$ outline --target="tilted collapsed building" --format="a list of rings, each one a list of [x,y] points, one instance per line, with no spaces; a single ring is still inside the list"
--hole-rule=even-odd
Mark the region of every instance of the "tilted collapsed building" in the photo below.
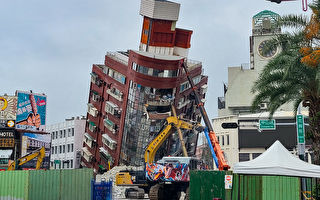
[[[171,103],[175,106],[178,115],[183,113],[185,118],[200,122],[201,116],[198,110],[188,81],[181,65],[186,62],[191,76],[199,91],[204,103],[208,77],[202,74],[202,62],[187,60],[192,31],[176,28],[180,8],[180,4],[161,0],[141,0],[140,13],[143,17],[143,23],[139,50],[131,50],[120,52],[107,52],[104,65],[93,65],[92,69],[86,128],[83,151],[82,166],[95,168],[95,170],[107,168],[110,163],[111,166],[120,164],[135,165],[143,164],[144,149],[153,137],[159,132],[167,117],[171,115]],[[158,153],[165,155],[178,155],[180,147],[177,135],[173,134]],[[188,152],[193,156],[197,143],[197,134],[186,138]]]

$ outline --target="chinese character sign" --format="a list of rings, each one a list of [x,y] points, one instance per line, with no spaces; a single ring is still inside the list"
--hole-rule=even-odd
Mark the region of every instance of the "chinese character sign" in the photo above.
[[[17,102],[17,97],[13,96],[0,96],[0,120],[16,120],[16,116]]]
[[[27,92],[22,92],[18,91],[17,94],[18,99],[17,110],[16,128],[24,129],[39,130],[45,130],[46,114],[46,96],[44,95],[35,94]]]

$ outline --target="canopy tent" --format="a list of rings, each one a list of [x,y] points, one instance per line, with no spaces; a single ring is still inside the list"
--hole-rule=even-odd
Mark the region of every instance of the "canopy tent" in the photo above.
[[[303,161],[296,157],[292,154],[277,140],[273,145],[268,148],[265,152],[255,159],[250,161],[242,162],[237,163],[234,167],[233,173],[244,174],[251,174],[272,175],[281,175],[290,176],[307,177],[311,177],[320,178],[320,166],[307,163]]]

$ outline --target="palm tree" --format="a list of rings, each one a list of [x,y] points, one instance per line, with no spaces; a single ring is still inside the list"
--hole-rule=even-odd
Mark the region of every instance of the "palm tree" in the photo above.
[[[320,66],[320,19],[319,15],[320,11],[320,0],[318,0],[308,6],[312,9],[313,13],[310,19],[303,16],[290,15],[282,17],[278,20],[279,25],[283,27],[288,27],[294,30],[289,33],[281,34],[274,37],[268,44],[265,50],[268,51],[276,45],[283,50],[267,64],[252,88],[252,92],[256,94],[252,104],[253,111],[262,103],[268,103],[268,109],[271,117],[277,109],[282,105],[292,101],[296,112],[300,103],[309,110],[309,123],[310,127],[309,131],[306,135],[312,142],[312,149],[314,153],[314,163],[320,165]]]

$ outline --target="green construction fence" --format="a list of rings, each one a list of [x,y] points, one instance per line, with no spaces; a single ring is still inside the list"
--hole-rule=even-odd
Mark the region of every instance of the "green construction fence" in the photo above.
[[[225,200],[274,200],[278,199],[285,200],[300,200],[302,195],[301,190],[301,179],[297,177],[277,176],[268,176],[246,175],[233,174],[231,171],[191,171],[190,176],[190,200],[211,200],[215,198]],[[232,189],[225,189],[225,175],[232,175]]]
[[[83,169],[55,170],[40,170],[18,171],[4,171],[0,172],[0,199],[21,200],[74,200],[87,200],[91,198],[90,194],[91,190],[91,180],[93,177],[93,170],[91,169],[85,168]]]

